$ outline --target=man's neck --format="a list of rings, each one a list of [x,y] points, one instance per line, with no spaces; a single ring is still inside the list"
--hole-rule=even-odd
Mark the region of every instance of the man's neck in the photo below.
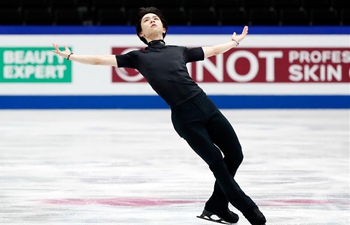
[[[149,38],[146,38],[146,39],[148,43],[155,40],[162,40],[163,38],[163,36],[161,35],[157,35],[157,36]]]
[[[158,39],[160,40],[155,40],[148,42],[148,46],[157,45],[165,45],[165,43],[163,39]]]

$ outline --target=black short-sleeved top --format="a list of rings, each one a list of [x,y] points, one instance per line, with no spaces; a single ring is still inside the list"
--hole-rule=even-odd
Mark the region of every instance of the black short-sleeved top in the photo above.
[[[170,107],[175,107],[188,100],[200,93],[204,91],[197,85],[189,75],[186,65],[186,63],[195,61],[204,60],[204,53],[201,47],[191,48],[177,46],[165,45],[164,40],[157,40],[155,41],[151,41],[148,46],[143,50],[137,50],[124,54],[116,56],[118,67],[125,67],[137,69],[145,78],[158,95],[163,98]]]

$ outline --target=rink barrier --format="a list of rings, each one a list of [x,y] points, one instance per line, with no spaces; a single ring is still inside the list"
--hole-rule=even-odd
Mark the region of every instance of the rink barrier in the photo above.
[[[83,96],[0,96],[0,109],[167,109],[169,108],[159,96],[150,95],[138,96],[115,95],[111,96],[89,96],[85,95]],[[276,95],[210,95],[209,97],[213,100],[218,107],[222,109],[350,109],[350,96],[338,95],[288,95],[284,96]]]
[[[69,93],[66,95],[45,95],[33,93],[30,95],[3,93],[0,96],[0,109],[164,109],[169,108],[160,97],[153,95],[75,95]],[[350,109],[350,100],[349,95],[329,95],[321,93],[317,95],[285,95],[266,95],[262,94],[234,95],[210,95],[211,99],[222,109],[309,109]],[[103,35],[120,35],[135,34],[134,26],[0,26],[0,35],[21,35],[25,36],[36,35],[90,35],[94,34]],[[255,29],[250,29],[249,35],[299,35],[303,34],[314,35],[349,35],[350,26],[301,26],[296,27],[292,26],[285,27],[277,26],[251,26]],[[226,35],[234,30],[242,29],[242,26],[199,26],[195,27],[179,26],[169,26],[168,34],[183,34],[187,35],[200,34],[224,34]]]

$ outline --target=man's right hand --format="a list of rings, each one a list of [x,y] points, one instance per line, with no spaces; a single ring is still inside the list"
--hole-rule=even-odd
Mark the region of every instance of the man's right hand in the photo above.
[[[61,57],[67,58],[69,54],[70,56],[71,52],[68,47],[69,46],[65,45],[65,49],[64,51],[60,51],[58,45],[56,43],[52,43],[55,49],[55,50],[52,51],[58,55],[63,56]]]

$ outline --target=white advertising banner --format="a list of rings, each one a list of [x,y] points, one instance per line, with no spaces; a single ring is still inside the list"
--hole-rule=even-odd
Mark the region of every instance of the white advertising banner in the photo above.
[[[249,35],[239,46],[221,55],[212,57],[203,61],[188,64],[188,69],[192,77],[208,94],[215,95],[313,95],[349,95],[350,61],[350,35]],[[155,93],[145,81],[143,77],[136,70],[103,66],[92,66],[69,61],[56,56],[52,52],[52,43],[57,43],[62,47],[67,44],[74,54],[95,55],[122,54],[132,50],[147,47],[134,35],[1,35],[0,40],[0,95],[155,95]],[[215,45],[229,41],[231,34],[225,35],[170,35],[165,38],[167,44],[191,47]]]

